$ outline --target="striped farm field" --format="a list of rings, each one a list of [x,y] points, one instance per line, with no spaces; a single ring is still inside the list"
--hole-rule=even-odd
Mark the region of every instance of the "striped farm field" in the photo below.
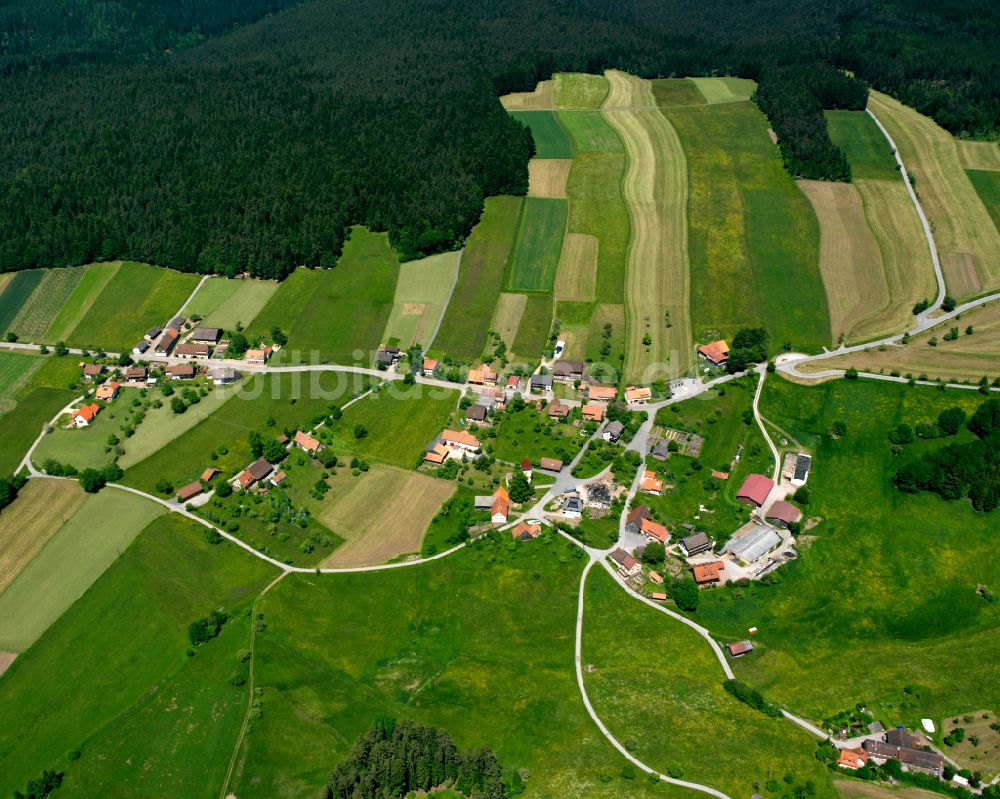
[[[552,324],[553,308],[552,294],[544,293],[532,293],[527,296],[525,307],[512,349],[517,356],[530,361],[536,361],[545,349]]]
[[[554,107],[562,109],[595,109],[599,108],[608,94],[609,86],[607,79],[602,76],[582,73],[556,73],[553,78],[554,90]]]
[[[420,552],[425,530],[442,505],[455,491],[455,483],[427,475],[380,464],[356,478],[344,476],[348,482],[343,488],[335,484],[331,493],[332,498],[318,515],[319,520],[343,538],[344,542],[321,564],[326,567],[350,567],[382,564],[406,554]],[[386,525],[384,513],[388,513],[394,521],[391,525]],[[382,508],[383,513],[372,513],[374,507]]]
[[[469,236],[461,259],[458,280],[434,344],[434,349],[461,359],[474,360],[481,354],[485,345],[491,317],[503,284],[505,268],[516,238],[522,201],[521,197],[499,196],[486,199],[483,215]]]
[[[524,312],[527,301],[528,295],[524,294],[503,292],[498,298],[490,327],[499,335],[509,350],[513,350],[514,343]]]
[[[534,198],[530,197],[525,199],[519,226],[516,244],[511,255],[507,289],[518,291],[550,291],[553,286],[558,266],[567,219],[568,209],[566,200]]]
[[[534,158],[529,160],[529,182],[528,197],[535,197],[557,199],[567,199],[566,188],[567,182],[573,162],[571,159],[544,159]]]
[[[28,297],[10,324],[11,328],[24,340],[44,340],[49,327],[84,275],[84,268],[76,268],[42,269],[42,278]]]
[[[621,140],[600,111],[566,111],[560,110],[556,114],[563,127],[569,134],[577,152],[623,152],[623,145]]]
[[[382,339],[405,349],[419,343],[424,350],[428,348],[439,324],[457,275],[462,255],[461,251],[438,254],[401,264],[395,292],[393,307]]]
[[[995,171],[977,170],[968,169],[967,174],[978,195],[990,214],[996,226],[1000,230],[1000,172]]]
[[[694,363],[688,300],[689,295],[687,241],[688,174],[684,151],[676,132],[668,120],[655,108],[626,109],[619,107],[606,116],[625,144],[627,165],[623,186],[623,195],[629,214],[631,227],[626,282],[627,336],[626,359],[623,371],[626,381],[650,382],[654,379],[684,374]],[[631,98],[642,104],[653,95],[650,83],[616,71],[607,72],[612,89],[608,97],[619,102]]]
[[[963,167],[968,170],[983,170],[1000,171],[1000,143],[993,141],[988,142],[984,141],[956,140],[960,160]]]
[[[555,299],[589,302],[594,301],[598,268],[599,240],[594,236],[581,233],[567,233],[564,240],[559,262],[554,289]]]
[[[122,267],[122,261],[117,261],[78,267],[83,273],[73,290],[51,323],[46,335],[46,339],[53,342],[61,340],[70,341],[70,335],[91,308],[105,287]]]
[[[573,145],[571,140],[553,112],[549,110],[537,111],[512,111],[511,116],[529,127],[536,146],[536,157],[542,159],[567,159],[573,157]]]
[[[831,342],[826,294],[819,268],[819,226],[810,203],[784,169],[778,150],[769,137],[767,118],[749,102],[734,102],[660,109],[673,124],[684,147],[689,172],[688,245],[691,274],[691,320],[696,339],[713,333],[729,338],[741,327],[766,326],[775,344],[791,343],[795,348],[815,351]]]
[[[754,81],[747,79],[728,77],[699,77],[690,79],[702,94],[708,104],[743,101],[749,100],[756,89],[756,85]]]
[[[15,274],[7,283],[0,297],[0,334],[14,329],[12,324],[35,289],[40,283],[44,275],[44,270],[27,270]]]
[[[656,102],[660,107],[694,105],[703,105],[707,102],[705,96],[698,88],[694,81],[688,78],[676,78],[672,79],[659,79],[651,81]]]
[[[247,325],[255,319],[279,287],[278,282],[252,279],[232,280],[220,277],[213,277],[204,283],[184,309],[185,316],[200,315],[204,325],[230,330],[235,329],[238,324]]]
[[[853,179],[873,179],[898,180],[902,179],[890,145],[888,141],[868,114],[862,111],[851,111],[838,110],[824,112],[827,122],[830,138],[844,153],[850,166]]]
[[[609,82],[609,92],[601,108],[605,111],[619,109],[633,109],[637,107],[647,107],[656,105],[651,81],[640,79],[618,70],[606,70],[605,75]]]
[[[1000,250],[1000,234],[963,168],[955,139],[932,120],[882,93],[871,91],[868,105],[892,136],[908,169],[915,177],[915,188],[933,228],[937,246],[940,254],[960,257],[941,258],[949,293],[959,298],[1000,287],[1000,260],[995,256]]]
[[[552,80],[540,81],[532,92],[518,92],[505,95],[500,98],[503,107],[509,111],[539,109],[551,109],[554,105],[555,88]]]

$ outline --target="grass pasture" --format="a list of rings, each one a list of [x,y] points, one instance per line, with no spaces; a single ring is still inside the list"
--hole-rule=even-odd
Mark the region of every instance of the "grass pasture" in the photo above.
[[[564,129],[568,131],[574,143],[576,152],[623,152],[623,145],[621,140],[613,127],[607,122],[603,113],[599,111],[558,111],[557,116]]]
[[[389,246],[387,233],[370,233],[364,227],[354,227],[335,268],[328,270],[298,269],[285,279],[249,328],[253,335],[266,335],[274,325],[279,325],[289,338],[288,344],[275,358],[275,362],[283,364],[320,361],[326,363],[354,364],[360,361],[369,365],[382,338],[392,309],[399,270],[398,258]]]
[[[941,747],[948,755],[962,766],[971,770],[981,772],[985,782],[989,782],[1000,770],[1000,732],[995,728],[998,718],[994,712],[980,709],[969,713],[942,720],[939,728],[943,737],[958,727],[965,731],[965,739],[951,746],[945,745]],[[973,738],[977,739],[974,744]]]
[[[652,81],[653,94],[657,105],[661,107],[695,105],[703,105],[707,102],[704,95],[693,80],[686,78],[678,79],[657,79]]]
[[[521,411],[504,411],[496,428],[497,438],[486,440],[486,447],[492,456],[507,462],[519,464],[525,457],[537,464],[542,457],[560,458],[566,464],[578,453],[585,440],[579,434],[579,430],[571,425],[551,419],[541,414],[530,405],[526,405]]]
[[[547,293],[533,293],[528,295],[517,333],[514,340],[512,349],[517,356],[532,362],[540,358],[543,350],[547,347],[547,340],[552,326],[553,306],[552,295]]]
[[[850,166],[853,179],[900,180],[901,176],[890,145],[871,117],[865,111],[824,111],[831,140],[844,152]]]
[[[571,159],[573,155],[573,143],[561,125],[554,112],[550,110],[532,110],[528,111],[512,111],[511,115],[518,121],[527,126],[530,130],[535,143],[536,151],[535,157],[541,159]]]
[[[684,151],[673,125],[656,109],[617,110],[607,116],[625,143],[627,166],[621,190],[629,213],[631,228],[626,281],[626,307],[628,315],[626,357],[623,371],[626,381],[649,382],[654,379],[682,375],[693,366],[693,350],[688,302],[689,292],[687,237],[688,174]],[[617,91],[619,95],[640,97],[652,93],[649,83],[620,73],[615,74],[612,85],[628,81],[645,85]],[[648,372],[652,366],[657,374]]]
[[[455,483],[377,463],[370,471],[357,478],[349,478],[342,489],[337,481],[318,519],[344,539],[344,543],[321,564],[325,567],[343,567],[377,565],[407,554],[420,552],[424,533],[441,506],[455,491]]]
[[[195,296],[184,308],[184,314],[188,316],[200,314],[203,318],[200,324],[232,330],[239,324],[246,326],[250,324],[267,304],[279,287],[278,282],[252,279],[232,280],[219,277],[212,277],[202,285]]]
[[[546,80],[538,83],[532,92],[518,92],[505,95],[500,98],[503,107],[509,111],[539,109],[551,109],[554,104],[555,87],[553,80]]]
[[[528,295],[524,294],[503,292],[499,295],[490,328],[498,333],[509,350],[513,349],[514,341],[522,319],[527,301]]]
[[[524,208],[521,216],[516,244],[511,255],[507,289],[517,291],[550,291],[554,284],[568,216],[568,205],[565,200],[547,199],[529,197],[524,200]]]
[[[461,251],[438,254],[401,264],[392,308],[382,340],[397,342],[397,346],[406,349],[415,344],[420,344],[424,349],[428,348],[441,320],[460,267]]]
[[[566,185],[573,161],[569,159],[540,159],[534,158],[529,160],[529,183],[528,196],[555,199],[566,199]]]
[[[995,256],[1000,250],[1000,234],[962,167],[955,139],[929,118],[881,93],[872,90],[869,99],[869,107],[891,134],[909,171],[914,175],[921,203],[933,227],[937,246],[942,255],[970,256],[973,268],[971,275],[965,268],[965,258],[942,258],[946,283],[950,291],[957,299],[1000,287],[1000,263]]]
[[[977,170],[1000,171],[1000,143],[993,141],[956,140],[960,160],[963,167],[967,170]]]
[[[625,351],[626,316],[624,304],[616,304],[598,303],[595,307],[591,320],[589,331],[587,337],[585,359],[597,362],[603,362],[609,364],[619,371],[624,360]],[[606,357],[600,352],[605,341],[604,334],[604,328],[606,324],[611,324],[611,336],[608,340],[611,344],[611,353]]]
[[[162,325],[177,312],[200,279],[197,275],[182,273],[140,263],[124,262],[111,278],[67,338],[67,343],[90,349],[101,348],[112,351],[129,351],[148,329],[155,325]]]
[[[46,768],[55,767],[66,775],[58,794],[68,797],[186,796],[208,799],[217,795],[247,703],[246,687],[231,684],[229,678],[247,667],[237,657],[249,640],[248,604],[278,571],[226,542],[209,546],[199,526],[173,513],[155,520],[89,590],[8,670],[0,684],[0,713],[7,722],[0,732],[0,757],[6,766],[0,775],[0,789],[7,795]],[[202,646],[189,658],[188,624],[218,607],[233,615],[218,637]],[[64,755],[73,748],[82,751],[81,759],[68,763]]]
[[[722,688],[725,677],[711,649],[696,631],[628,597],[604,570],[596,566],[588,576],[585,592],[583,643],[584,682],[596,712],[619,741],[631,741],[634,755],[660,772],[682,773],[684,778],[711,786],[733,796],[748,795],[774,775],[793,774],[800,782],[813,781],[817,797],[836,797],[827,768],[814,758],[815,744],[810,735],[780,718],[769,718],[735,699]]]
[[[31,445],[51,418],[74,398],[74,393],[63,389],[39,387],[34,387],[29,382],[14,408],[0,417],[0,474],[10,474],[16,468]]]
[[[29,481],[21,490],[14,503],[0,513],[0,596],[42,549],[51,538],[75,513],[84,502],[86,495],[75,481],[36,479]]]
[[[84,268],[62,268],[42,270],[42,277],[9,325],[24,341],[44,340],[51,324],[80,281],[84,273]]]
[[[68,298],[64,302],[52,321],[46,334],[46,339],[54,342],[60,340],[68,341],[72,332],[91,308],[106,286],[123,266],[121,260],[78,267],[82,274]]]
[[[0,351],[0,416],[12,409],[16,404],[16,396],[35,371],[45,362],[40,356],[15,352]]]
[[[594,236],[582,233],[567,233],[564,239],[554,286],[554,294],[557,300],[591,302],[595,299],[600,245],[599,240]]]
[[[46,270],[27,270],[18,272],[6,283],[0,296],[0,334],[12,330],[16,331],[13,327],[13,323],[20,313],[36,288],[40,284]]]
[[[978,195],[988,211],[998,229],[1000,229],[1000,172],[969,169],[967,174]]]
[[[88,497],[54,534],[49,532],[49,541],[20,571],[18,575],[0,596],[0,618],[5,620],[0,627],[0,650],[23,652],[81,596],[122,553],[141,531],[155,518],[166,511],[163,507],[151,501],[118,489],[107,488],[99,493]]]
[[[458,279],[434,344],[434,349],[464,360],[476,359],[482,353],[496,302],[502,288],[506,264],[517,235],[522,198],[509,196],[486,198],[483,215],[469,236],[461,260]]]
[[[554,92],[554,106],[560,109],[598,109],[609,92],[608,80],[602,76],[582,73],[557,73],[553,76]]]
[[[705,99],[706,103],[710,104],[743,101],[749,100],[757,88],[754,80],[731,77],[696,77],[688,79],[694,84]]]

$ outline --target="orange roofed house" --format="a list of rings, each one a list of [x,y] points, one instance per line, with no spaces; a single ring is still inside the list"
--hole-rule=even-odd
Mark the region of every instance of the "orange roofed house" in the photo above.
[[[604,406],[592,404],[586,404],[581,407],[582,418],[587,421],[602,422],[605,412]]]
[[[718,340],[698,347],[698,354],[717,367],[725,365],[728,359],[729,347],[725,340]]]
[[[652,396],[651,389],[647,387],[639,387],[631,386],[626,389],[625,394],[626,401],[629,406],[634,405],[641,404],[649,401]]]
[[[648,518],[640,518],[638,522],[638,531],[644,535],[652,541],[657,541],[665,545],[669,542],[670,535],[667,529],[662,525],[655,522]]]
[[[116,381],[109,381],[98,386],[95,392],[95,398],[107,402],[114,400],[117,396],[120,388],[120,383]]]
[[[426,448],[423,461],[435,464],[440,464],[450,457],[459,458],[466,453],[475,453],[480,450],[481,444],[475,436],[463,431],[444,430],[439,437]]]
[[[645,470],[643,480],[641,487],[642,492],[656,496],[661,495],[663,488],[663,481],[659,479],[654,471],[650,470]]]
[[[540,524],[530,524],[526,521],[522,521],[510,531],[514,540],[520,540],[525,541],[534,539],[539,537],[542,528]]]
[[[316,439],[307,433],[302,431],[297,431],[294,437],[294,444],[305,452],[312,454],[319,452],[322,448],[322,444]]]
[[[715,561],[711,562],[692,565],[692,572],[695,582],[699,585],[711,584],[720,582],[725,566],[724,561]]]
[[[587,388],[586,393],[588,401],[593,402],[597,401],[606,402],[612,401],[616,398],[617,392],[616,388],[612,386],[591,385]]]
[[[858,748],[840,750],[837,762],[838,766],[852,770],[858,770],[864,767],[867,763],[868,759],[868,755],[866,751],[860,747]]]
[[[79,428],[88,426],[100,411],[100,406],[94,403],[84,405],[77,409],[72,410],[72,424]]]

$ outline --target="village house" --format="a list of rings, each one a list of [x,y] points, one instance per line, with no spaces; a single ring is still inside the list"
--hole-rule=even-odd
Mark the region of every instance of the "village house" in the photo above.
[[[748,640],[739,641],[727,644],[726,648],[730,656],[734,658],[739,657],[753,652],[753,644]]]
[[[276,487],[280,486],[287,478],[287,473],[284,471],[278,471],[270,477],[268,482],[273,486]]]
[[[626,389],[625,393],[625,397],[627,405],[632,406],[645,403],[651,399],[652,395],[651,389],[647,387],[639,387],[631,386]]]
[[[425,461],[434,464],[440,464],[450,457],[455,458],[467,453],[475,453],[480,450],[481,444],[477,438],[466,432],[462,431],[444,430],[441,435],[426,448],[424,456]]]
[[[179,334],[177,330],[169,327],[164,333],[155,347],[155,353],[159,355],[165,355],[169,354],[177,342]]]
[[[562,460],[548,457],[542,457],[539,464],[540,468],[547,471],[558,472],[562,470],[563,466]]]
[[[519,377],[515,375],[510,375],[507,380],[505,388],[505,393],[507,397],[510,397],[521,390],[521,381]]]
[[[511,530],[513,540],[527,541],[535,539],[540,536],[542,528],[540,524],[522,521]]]
[[[711,542],[708,536],[705,532],[698,532],[680,539],[680,548],[685,557],[691,557],[711,550]]]
[[[605,410],[602,405],[584,404],[581,409],[582,418],[586,421],[591,421],[600,423],[604,418]]]
[[[642,492],[656,496],[660,496],[663,489],[663,481],[657,477],[653,470],[646,470],[644,473],[641,489]]]
[[[167,366],[165,370],[166,376],[173,380],[182,380],[193,379],[196,374],[196,370],[194,366],[190,364],[175,364]]]
[[[552,368],[552,375],[555,380],[562,382],[573,382],[583,378],[585,368],[585,364],[581,361],[569,360],[557,360]]]
[[[586,396],[589,402],[611,402],[616,398],[617,394],[616,388],[612,386],[591,385],[586,388]]]
[[[547,413],[550,418],[559,419],[565,419],[570,414],[570,407],[556,398],[547,406]]]
[[[647,520],[651,518],[650,509],[645,505],[639,505],[632,509],[627,518],[624,528],[624,532],[638,535],[641,531],[640,524],[642,520]]]
[[[530,379],[530,390],[533,392],[539,392],[546,395],[552,392],[553,380],[551,375],[533,374]]]
[[[151,342],[160,336],[163,331],[161,327],[155,326],[148,330],[144,337],[147,342]]]
[[[940,773],[944,763],[943,758],[939,753],[918,748],[914,737],[900,728],[896,728],[887,732],[881,739],[866,739],[862,745],[868,756],[882,762],[891,758],[899,761],[905,765],[924,770],[936,775]]]
[[[619,573],[624,577],[634,577],[641,573],[641,564],[633,557],[621,548],[616,548],[610,555],[611,559],[617,564]]]
[[[492,497],[493,501],[490,506],[491,522],[495,524],[506,524],[509,518],[510,500],[508,489],[500,485],[493,493]]]
[[[257,483],[263,480],[269,476],[273,470],[272,466],[265,458],[259,458],[242,471],[233,479],[232,484],[235,490],[247,490]]]
[[[107,402],[114,400],[119,394],[120,383],[116,381],[109,381],[98,386],[95,392],[95,398]]]
[[[729,346],[725,340],[718,340],[698,347],[698,352],[700,356],[715,366],[719,367],[723,366],[727,363],[729,351]]]
[[[422,364],[422,372],[425,377],[433,377],[436,375],[439,364],[439,360],[425,357]]]
[[[208,344],[200,343],[183,343],[176,346],[174,353],[176,357],[187,359],[208,359],[211,353],[211,350]]]
[[[230,367],[215,369],[211,371],[210,376],[215,385],[225,385],[237,382],[240,378],[240,373],[236,370]]]
[[[668,530],[662,525],[655,522],[648,518],[643,518],[638,521],[638,531],[645,536],[651,541],[656,541],[667,546],[670,536]]]
[[[101,364],[92,363],[88,363],[83,366],[82,373],[83,379],[87,381],[91,381],[105,374],[106,370],[105,366]]]
[[[145,383],[148,375],[146,367],[136,366],[126,368],[124,375],[126,383],[130,384]]]
[[[485,364],[477,368],[470,370],[468,374],[468,383],[474,385],[495,386],[498,378],[498,374],[492,370],[489,366]]]
[[[265,365],[270,357],[273,349],[269,346],[261,348],[248,349],[244,356],[244,363],[256,365]]]
[[[220,472],[220,470],[214,467],[208,467],[201,475],[199,479],[202,482],[208,482],[214,479]]]
[[[657,571],[650,570],[648,576],[652,582],[658,585],[663,585],[664,579]]]
[[[712,561],[712,562],[696,564],[692,565],[692,574],[695,581],[699,586],[713,584],[721,581],[725,565],[723,561]]]
[[[173,317],[168,323],[166,328],[173,329],[179,332],[179,331],[183,329],[187,323],[187,319],[180,315]]]
[[[197,496],[203,493],[204,489],[200,481],[194,481],[178,489],[176,493],[176,500],[180,503],[185,503]]]
[[[845,749],[840,749],[838,753],[837,766],[852,770],[858,770],[862,768],[867,764],[868,758],[868,753],[861,747],[857,748]]]
[[[296,431],[293,441],[296,447],[309,454],[316,454],[324,448],[320,441],[303,431]]]
[[[381,347],[376,351],[375,362],[376,366],[381,369],[386,369],[398,363],[401,357],[401,353],[399,347]]]
[[[188,340],[193,343],[199,343],[214,346],[221,340],[223,331],[219,328],[213,327],[198,327],[193,331]]]
[[[806,484],[811,468],[811,457],[807,454],[803,453],[799,453],[796,457],[794,470],[792,480],[792,485],[799,487]]]
[[[771,505],[766,514],[766,520],[771,523],[779,526],[787,528],[790,524],[799,522],[802,517],[802,513],[795,505],[783,500],[777,500]]]
[[[661,461],[665,461],[669,456],[669,447],[666,441],[662,440],[657,440],[650,449],[650,456],[655,459]]]
[[[737,500],[753,508],[758,508],[764,505],[775,484],[770,478],[759,474],[749,474],[736,494]]]
[[[729,479],[730,475],[728,472],[721,471],[713,469],[711,473],[712,478],[725,481]]]
[[[144,356],[147,352],[149,348],[149,343],[144,340],[138,342],[133,346],[132,350],[132,354],[135,356],[140,357]]]
[[[473,421],[479,423],[485,422],[487,415],[487,410],[485,406],[479,404],[475,404],[468,407],[466,411],[466,420]]]
[[[100,410],[100,406],[95,403],[89,403],[71,411],[72,423],[75,427],[80,428],[88,426],[98,414]]]
[[[649,596],[655,601],[662,602],[666,602],[667,598],[667,594],[662,592],[654,592]]]
[[[584,506],[583,501],[579,494],[575,492],[571,492],[564,495],[562,510],[563,515],[568,518],[581,518]]]
[[[605,441],[610,442],[617,442],[621,437],[624,432],[624,425],[619,421],[616,420],[609,423],[606,427],[602,436]]]

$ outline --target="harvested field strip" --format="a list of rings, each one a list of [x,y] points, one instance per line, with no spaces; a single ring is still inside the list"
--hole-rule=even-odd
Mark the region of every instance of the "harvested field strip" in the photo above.
[[[394,304],[382,339],[387,341],[391,339],[398,341],[398,346],[406,348],[418,343],[425,349],[429,346],[431,338],[436,331],[455,281],[462,255],[461,251],[437,254],[422,259],[401,264],[395,292]]]
[[[538,109],[551,109],[554,104],[555,88],[552,80],[538,82],[535,90],[531,92],[518,92],[505,95],[500,98],[501,103],[507,111]]]
[[[0,618],[5,620],[0,636],[0,650],[22,652],[29,646],[81,596],[119,556],[146,525],[166,511],[160,505],[132,494],[114,489],[106,489],[88,498],[0,596]]]
[[[625,153],[580,153],[575,157],[567,188],[570,201],[570,213],[568,231],[572,234],[586,234],[598,240],[595,293],[598,302],[623,303],[630,233],[629,213],[621,193],[625,164]]]
[[[978,195],[990,214],[997,228],[1000,229],[1000,173],[992,171],[976,170],[967,170],[967,174]]]
[[[672,106],[703,105],[707,102],[704,95],[691,79],[683,78],[681,79],[659,79],[651,81],[654,95],[657,105],[661,107]]]
[[[566,186],[572,164],[572,159],[542,159],[534,158],[529,160],[529,182],[528,197],[535,197],[559,199],[567,199]]]
[[[26,303],[34,290],[40,283],[44,274],[44,270],[29,270],[16,273],[0,295],[0,334],[12,329],[12,323]]]
[[[568,159],[573,157],[573,146],[571,140],[552,111],[522,111],[510,112],[513,117],[530,128],[536,147],[536,157],[542,159]]]
[[[925,376],[933,380],[940,379],[950,382],[977,381],[985,375],[991,381],[1000,376],[1000,358],[996,357],[1000,349],[1000,302],[994,302],[969,311],[953,324],[959,331],[958,339],[946,342],[942,338],[950,326],[946,326],[914,336],[906,346],[874,347],[870,350],[826,359],[803,365],[802,372],[820,372],[831,369],[844,369],[852,367],[868,372],[889,374],[894,371],[902,375]],[[963,331],[970,325],[974,331],[970,336]],[[936,346],[929,346],[930,338],[936,338]]]
[[[881,311],[889,305],[891,300],[885,278],[880,250],[866,219],[862,202],[854,186],[850,184],[803,180],[798,184],[812,203],[820,224],[820,267],[828,298],[832,332],[835,339],[853,343],[890,330],[871,330],[867,323],[870,315]]]
[[[1000,171],[1000,143],[979,141],[961,140],[956,140],[959,156],[962,166],[966,169]]]
[[[933,298],[936,293],[937,285],[927,242],[912,202],[902,180],[856,180],[853,184],[861,198],[868,223],[879,245],[890,302],[881,312],[872,314],[868,323],[868,332],[863,338],[874,337],[879,332],[892,333],[903,329],[912,319],[911,310],[914,304],[925,298]]]
[[[605,75],[609,82],[609,93],[602,106],[602,110],[629,109],[639,107],[651,107],[655,105],[651,81],[642,80],[618,70],[606,70]]]
[[[688,308],[687,209],[687,164],[680,141],[672,125],[657,109],[640,109],[633,111],[617,111],[607,116],[625,143],[628,164],[623,185],[623,193],[629,212],[632,234],[629,248],[626,293],[628,314],[625,380],[647,383],[665,376],[675,377],[684,373],[693,365],[693,346]],[[649,82],[610,72],[612,95],[616,95],[616,85],[625,81],[642,84],[631,89],[617,89],[617,96],[652,97]],[[655,366],[657,375],[647,372],[650,366]]]
[[[518,197],[500,196],[486,199],[483,216],[469,236],[461,260],[458,280],[434,344],[434,349],[470,361],[480,355],[486,342],[486,335],[497,299],[502,287],[506,263],[516,238],[522,199]]]
[[[53,320],[45,337],[50,341],[69,340],[71,334],[90,309],[107,284],[113,279],[122,265],[121,261],[95,264],[77,268],[83,271],[81,278]]]
[[[942,255],[949,253],[970,255],[982,290],[988,290],[1000,286],[1000,260],[995,256],[1000,250],[1000,234],[962,167],[954,138],[930,119],[886,95],[872,90],[869,99],[869,106],[892,136],[908,169],[916,179],[915,188],[933,228],[937,246]],[[950,272],[946,268],[944,277],[950,293],[959,298],[965,295],[961,287],[972,284],[961,270]]]
[[[279,282],[251,279],[238,281],[238,288],[232,295],[225,299],[212,310],[204,315],[202,324],[229,330],[235,329],[239,323],[245,327],[253,321],[267,304],[280,286]],[[195,297],[196,302],[204,290],[217,282],[216,278],[204,285]]]
[[[532,361],[538,360],[546,346],[551,327],[553,310],[551,294],[534,293],[528,295],[524,311],[512,349],[519,357]]]
[[[870,179],[903,180],[894,156],[888,141],[868,114],[862,111],[838,111],[824,111],[827,122],[830,138],[844,153],[850,165],[853,179]]]
[[[333,498],[319,515],[319,520],[346,540],[322,565],[330,567],[364,566],[381,564],[403,555],[420,551],[425,530],[442,505],[455,491],[455,483],[425,475],[379,464],[353,481],[345,490],[333,492]],[[378,507],[391,514],[392,524],[386,525],[384,515],[372,513],[372,507]]]
[[[513,349],[514,341],[518,331],[527,301],[528,294],[501,293],[497,302],[492,321],[491,328],[499,334],[509,350]]]
[[[623,152],[623,144],[613,128],[608,124],[600,111],[558,111],[557,116],[562,125],[569,133],[575,146],[576,152]]]
[[[518,232],[517,242],[511,255],[507,289],[511,290],[532,291],[551,291],[557,271],[568,214],[568,203],[564,200],[533,198],[525,199]]]
[[[83,276],[84,272],[83,268],[62,268],[44,270],[42,279],[26,300],[9,326],[24,339],[31,340],[44,338],[52,322]]]
[[[567,233],[564,240],[555,281],[554,293],[556,300],[570,300],[590,302],[595,299],[596,282],[598,269],[599,241],[595,236],[581,233]]]
[[[75,513],[87,496],[75,481],[34,479],[22,488],[15,502],[0,515],[0,595],[6,589],[42,549],[49,540]]]
[[[709,104],[750,100],[757,86],[753,80],[728,77],[698,77],[690,78]]]
[[[607,79],[602,76],[582,73],[556,73],[553,78],[554,90],[554,106],[561,109],[598,109],[608,94],[609,86]]]

